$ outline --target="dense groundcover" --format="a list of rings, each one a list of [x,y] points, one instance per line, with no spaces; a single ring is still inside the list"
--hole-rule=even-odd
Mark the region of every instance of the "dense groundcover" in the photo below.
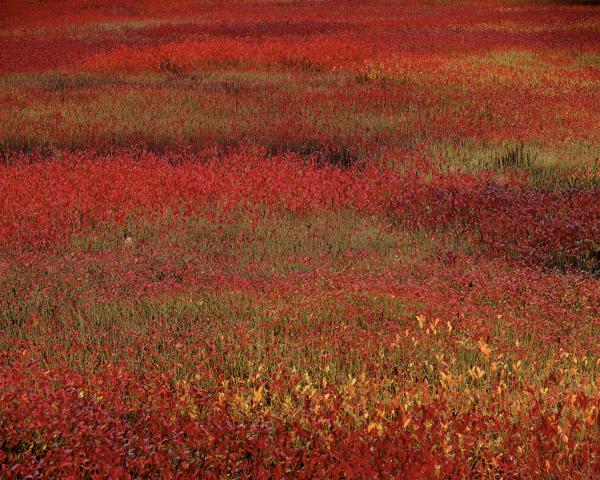
[[[162,2],[64,0],[44,3],[5,0],[0,7],[0,478],[236,478],[593,479],[600,475],[600,7],[591,2],[527,1],[194,1]]]

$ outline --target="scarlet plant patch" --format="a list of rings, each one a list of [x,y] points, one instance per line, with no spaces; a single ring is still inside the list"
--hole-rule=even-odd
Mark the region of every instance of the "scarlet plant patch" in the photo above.
[[[13,478],[597,478],[600,472],[600,131],[600,15],[595,5],[560,1],[350,2],[95,2],[72,0],[45,5],[5,0],[0,31],[0,477]]]

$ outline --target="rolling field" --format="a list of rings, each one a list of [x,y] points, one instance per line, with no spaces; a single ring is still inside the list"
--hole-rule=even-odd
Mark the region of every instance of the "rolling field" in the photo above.
[[[452,0],[312,0],[146,0],[0,1],[0,478],[74,478],[573,479],[600,479],[600,4],[588,1]]]

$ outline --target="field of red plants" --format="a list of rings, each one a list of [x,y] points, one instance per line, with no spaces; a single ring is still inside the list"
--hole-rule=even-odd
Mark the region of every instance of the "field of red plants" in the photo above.
[[[597,2],[537,0],[320,0],[146,0],[0,1],[0,478],[224,478],[600,479],[600,6]]]

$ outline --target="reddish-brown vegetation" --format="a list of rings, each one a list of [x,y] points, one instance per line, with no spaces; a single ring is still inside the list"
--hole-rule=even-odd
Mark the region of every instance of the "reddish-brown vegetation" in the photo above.
[[[589,478],[600,476],[600,11],[596,5],[546,1],[196,2],[66,0],[46,3],[5,0],[0,11],[0,477],[13,478]]]

